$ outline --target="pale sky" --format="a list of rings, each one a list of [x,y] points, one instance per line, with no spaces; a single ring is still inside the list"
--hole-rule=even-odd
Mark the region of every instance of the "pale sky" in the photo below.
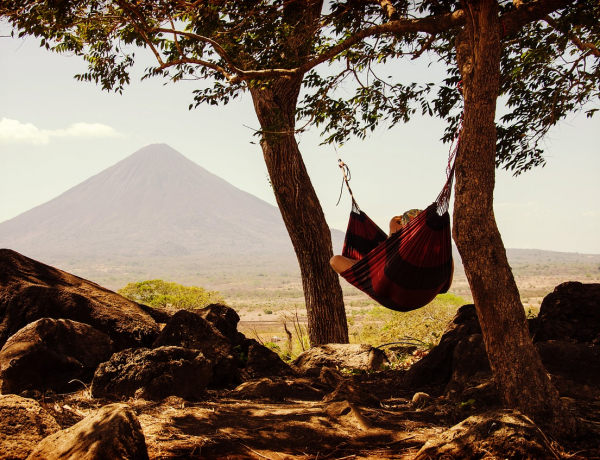
[[[225,107],[202,106],[189,112],[193,90],[205,84],[201,82],[182,82],[167,85],[159,78],[140,82],[135,78],[122,95],[104,92],[94,84],[78,82],[72,76],[85,71],[86,65],[80,58],[60,55],[41,49],[35,39],[20,40],[0,37],[0,223],[49,200],[151,143],[166,143],[203,167],[241,189],[275,205],[260,147],[252,133],[258,126],[249,94]],[[600,254],[600,143],[598,139],[600,116],[590,120],[581,113],[554,130],[545,145],[547,166],[516,177],[498,170],[495,197],[495,214],[506,247]],[[416,118],[408,124],[379,130],[363,141],[355,140],[335,150],[332,146],[319,146],[319,133],[316,129],[299,136],[300,148],[330,226],[345,231],[351,203],[346,192],[336,208],[342,177],[337,164],[338,153],[351,168],[353,180],[351,184],[360,207],[385,229],[391,216],[412,208],[424,208],[434,200],[444,184],[448,147],[440,142],[444,125],[430,118]],[[423,63],[406,62],[397,66],[407,79],[428,74]]]

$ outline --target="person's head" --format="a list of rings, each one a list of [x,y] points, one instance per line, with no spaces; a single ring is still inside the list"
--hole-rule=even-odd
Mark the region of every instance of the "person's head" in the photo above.
[[[405,226],[413,219],[419,215],[423,211],[418,209],[412,209],[399,216],[395,216],[391,219],[390,224],[390,236]]]
[[[403,226],[402,221],[402,217],[401,215],[399,216],[395,216],[390,220],[389,227],[389,234],[390,236],[394,233],[401,229]]]

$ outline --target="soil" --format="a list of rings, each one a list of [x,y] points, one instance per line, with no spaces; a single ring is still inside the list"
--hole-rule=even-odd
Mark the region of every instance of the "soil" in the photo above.
[[[470,404],[457,405],[440,396],[443,387],[420,388],[432,397],[425,406],[416,407],[412,402],[414,392],[402,386],[404,371],[390,370],[377,373],[349,376],[382,401],[380,407],[359,407],[359,413],[368,420],[352,417],[353,412],[343,415],[331,410],[333,403],[287,398],[281,401],[262,399],[247,400],[236,398],[236,392],[228,390],[208,391],[203,401],[189,402],[177,397],[170,397],[160,402],[132,399],[125,401],[137,414],[145,435],[150,459],[267,459],[276,460],[411,459],[428,439],[441,433],[469,416],[490,409]],[[600,459],[600,401],[563,398],[569,410],[582,421],[586,433],[577,440],[549,440],[558,459]],[[46,394],[40,401],[65,429],[110,401],[91,398],[87,389],[76,393],[64,395]]]

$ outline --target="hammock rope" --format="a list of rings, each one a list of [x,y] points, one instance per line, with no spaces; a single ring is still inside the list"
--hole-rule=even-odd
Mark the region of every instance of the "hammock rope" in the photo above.
[[[342,196],[344,184],[345,184],[349,192],[352,202],[352,210],[357,211],[355,212],[360,212],[360,209],[354,197],[353,193],[349,184],[350,178],[351,180],[351,175],[349,167],[340,159],[338,159],[338,164],[343,174],[343,178],[339,197],[336,206],[339,205]]]

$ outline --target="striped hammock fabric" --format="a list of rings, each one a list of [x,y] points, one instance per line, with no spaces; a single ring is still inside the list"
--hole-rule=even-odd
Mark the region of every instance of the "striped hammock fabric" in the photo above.
[[[342,255],[359,261],[341,274],[348,282],[367,294],[380,304],[390,309],[403,312],[421,308],[433,300],[438,294],[447,292],[451,285],[453,268],[450,218],[448,212],[449,189],[451,185],[450,179],[438,199],[401,229],[389,237],[363,212],[354,207],[351,213]]]

